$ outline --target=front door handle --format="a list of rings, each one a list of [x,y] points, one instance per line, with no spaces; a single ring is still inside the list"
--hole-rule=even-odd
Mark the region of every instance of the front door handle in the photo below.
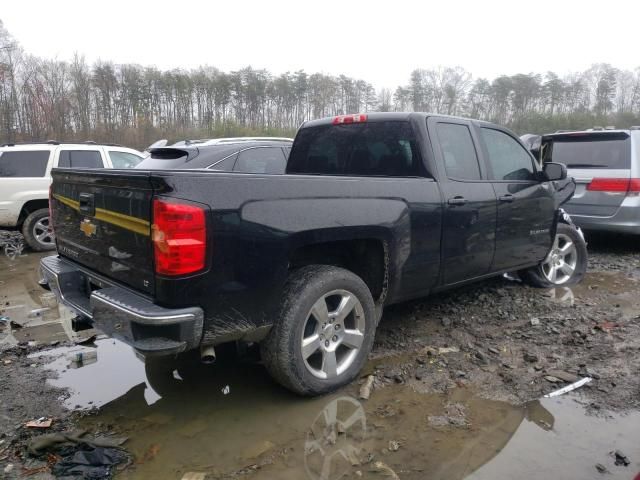
[[[512,202],[516,199],[515,198],[514,196],[510,194],[505,194],[507,195],[500,196],[499,199],[500,201],[505,202]]]
[[[451,198],[448,200],[448,204],[451,205],[463,205],[467,203],[467,201],[464,197],[460,196],[456,196],[456,197]]]

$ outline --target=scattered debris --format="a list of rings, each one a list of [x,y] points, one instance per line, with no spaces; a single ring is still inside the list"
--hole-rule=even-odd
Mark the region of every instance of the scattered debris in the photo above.
[[[58,478],[88,478],[96,480],[112,478],[116,466],[130,462],[129,456],[127,452],[119,447],[127,440],[126,438],[94,437],[88,436],[84,430],[73,432],[62,432],[47,434],[32,438],[28,443],[27,450],[30,455],[36,457],[46,456],[48,466],[32,471],[31,473],[39,473],[51,469],[51,473]]]
[[[181,480],[205,480],[206,476],[206,473],[198,472],[188,472],[183,475],[183,476]]]
[[[397,441],[393,440],[390,440],[388,443],[388,450],[392,452],[398,451],[401,445],[401,443]]]
[[[574,382],[578,381],[578,377],[575,375],[565,371],[561,370],[551,370],[547,372],[547,375],[566,382]]]
[[[250,446],[243,452],[242,456],[243,458],[252,460],[257,458],[268,452],[276,447],[274,443],[268,440],[265,440]]]
[[[30,455],[37,456],[65,447],[81,444],[81,443],[96,447],[118,447],[124,444],[128,439],[124,437],[110,437],[102,436],[90,437],[84,429],[71,432],[61,432],[46,434],[35,437],[30,440],[27,446],[27,450]]]
[[[382,474],[389,477],[393,480],[400,480],[399,476],[397,475],[395,471],[391,469],[388,465],[381,461],[376,461],[373,465],[375,469],[374,471]]]
[[[118,465],[127,463],[130,460],[128,454],[123,450],[118,448],[102,447],[93,447],[84,443],[74,447],[62,449],[59,453],[61,459],[52,467],[51,472],[57,478],[83,478],[96,480],[112,478],[115,469]]]
[[[51,427],[53,419],[45,417],[42,417],[35,420],[29,421],[25,423],[25,427],[32,428],[47,428]]]
[[[361,386],[359,394],[360,399],[367,400],[370,398],[371,391],[375,380],[375,376],[373,375],[369,375],[366,380],[364,384]]]
[[[599,463],[595,465],[595,467],[600,474],[610,474],[610,471],[603,465]]]
[[[615,459],[615,465],[618,466],[625,466],[625,467],[629,466],[631,462],[630,461],[628,457],[622,452],[620,450],[616,450],[616,451],[612,453]]]
[[[532,317],[530,320],[531,327],[532,326],[539,326],[541,322],[540,323],[540,319],[536,317]]]
[[[14,467],[14,465],[10,463],[8,464],[7,464],[3,470],[3,471],[5,474],[9,474],[13,471]]]
[[[461,403],[450,403],[445,406],[445,415],[432,415],[427,418],[430,425],[434,427],[444,427],[448,426],[459,427],[468,427],[470,424],[467,419],[466,412],[466,408]]]
[[[75,350],[71,351],[67,354],[67,358],[69,362],[76,363],[92,363],[97,361],[97,349],[83,349],[81,350]]]
[[[563,383],[561,382],[563,381],[556,377],[548,375],[544,376],[544,378],[545,380],[551,383]]]
[[[160,448],[159,444],[152,444],[147,450],[142,457],[135,462],[137,464],[142,464],[148,462],[152,460],[156,457],[160,450]]]
[[[460,351],[458,347],[440,347],[438,350],[438,354],[457,353]]]
[[[544,395],[545,398],[550,398],[565,394],[583,386],[591,382],[593,380],[589,377],[586,377],[563,388],[554,391],[548,394]]]
[[[89,344],[95,341],[97,337],[97,333],[93,329],[89,331],[89,334],[83,335],[81,335],[82,331],[78,333],[76,337],[73,338],[74,343],[78,345],[84,345]]]

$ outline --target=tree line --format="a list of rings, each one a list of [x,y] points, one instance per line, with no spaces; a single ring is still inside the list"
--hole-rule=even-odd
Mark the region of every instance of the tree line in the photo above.
[[[425,111],[483,119],[509,126],[519,133],[541,133],[563,129],[613,125],[624,127],[640,124],[640,68],[630,71],[599,63],[585,71],[562,76],[552,72],[505,75],[493,79],[475,78],[463,68],[414,69],[406,85],[376,91],[372,83],[342,75],[336,76],[300,71],[274,74],[264,69],[245,68],[228,73],[207,65],[193,70],[178,69],[162,71],[154,67],[99,61],[89,65],[83,56],[76,54],[71,61],[38,58],[24,51],[0,22],[0,143],[43,140],[112,142],[143,148],[159,138],[177,139],[246,135],[292,135],[301,123],[310,119],[341,114],[374,111]]]

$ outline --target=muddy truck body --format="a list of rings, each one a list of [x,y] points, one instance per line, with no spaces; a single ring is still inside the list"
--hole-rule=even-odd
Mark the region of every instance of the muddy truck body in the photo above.
[[[560,208],[576,188],[562,165],[550,163],[542,171],[517,137],[499,126],[479,121],[417,113],[377,114],[343,116],[307,122],[298,131],[284,175],[225,173],[202,170],[54,170],[50,202],[58,254],[41,261],[42,282],[56,293],[60,300],[105,333],[126,342],[144,356],[180,355],[198,349],[212,356],[215,346],[229,342],[259,343],[267,370],[284,386],[303,395],[328,392],[355,379],[366,360],[384,306],[509,272],[519,272],[524,281],[543,287],[578,282],[586,269],[586,250],[581,236]],[[155,149],[151,156],[166,158],[198,155],[198,146]]]

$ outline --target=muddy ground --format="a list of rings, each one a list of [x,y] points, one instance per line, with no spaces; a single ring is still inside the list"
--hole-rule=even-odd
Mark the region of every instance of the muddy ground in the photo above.
[[[331,396],[311,400],[296,398],[273,384],[260,364],[248,362],[216,365],[200,371],[198,378],[182,378],[178,369],[170,379],[157,377],[151,365],[145,366],[125,345],[103,338],[80,348],[97,351],[97,359],[79,365],[69,361],[69,353],[95,332],[72,333],[72,315],[36,285],[39,254],[29,253],[12,262],[0,257],[0,316],[8,319],[0,322],[0,478],[50,478],[45,462],[27,456],[24,445],[41,431],[24,427],[24,422],[45,416],[55,420],[46,432],[83,428],[89,431],[128,436],[132,464],[117,475],[123,478],[180,478],[189,471],[202,472],[208,478],[513,478],[546,478],[563,473],[561,478],[634,478],[640,467],[640,245],[635,238],[611,236],[589,237],[590,267],[583,284],[570,288],[548,290],[532,289],[506,277],[389,308],[380,325],[374,350],[363,377],[375,376],[370,400],[359,399],[360,385],[352,385]],[[592,379],[591,383],[566,396],[543,400],[544,395],[584,376]],[[616,465],[615,449],[623,450],[631,465]]]

